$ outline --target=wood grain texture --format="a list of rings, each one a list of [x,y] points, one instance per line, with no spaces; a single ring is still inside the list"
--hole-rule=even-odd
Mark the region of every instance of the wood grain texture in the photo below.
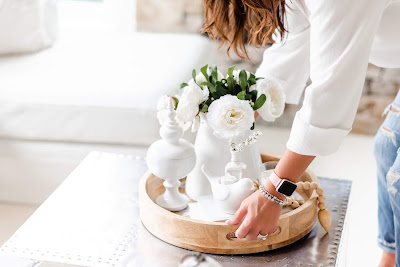
[[[282,247],[292,243],[300,239],[309,233],[315,225],[317,210],[317,195],[315,190],[303,191],[299,192],[306,201],[298,208],[281,215],[279,221],[279,228],[277,232],[269,236],[266,240],[248,241],[230,237],[236,230],[238,226],[230,226],[222,222],[207,222],[188,218],[166,210],[155,204],[156,197],[161,194],[164,190],[161,179],[148,172],[142,178],[139,191],[140,217],[145,227],[155,236],[166,242],[179,247],[191,250],[208,253],[219,254],[245,254],[266,251]],[[302,176],[301,181],[315,182],[319,184],[316,176],[312,172],[308,171]],[[278,156],[262,153],[261,156],[263,162],[280,160]]]

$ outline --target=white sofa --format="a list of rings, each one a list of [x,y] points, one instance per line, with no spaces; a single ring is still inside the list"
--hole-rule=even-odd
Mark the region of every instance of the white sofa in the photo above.
[[[164,94],[174,94],[179,87],[180,83],[189,79],[193,68],[198,68],[207,63],[215,63],[215,45],[207,38],[197,35],[134,33],[130,34],[76,31],[63,31],[54,47],[35,54],[0,57],[0,200],[36,204],[41,203],[60,183],[89,151],[98,150],[137,154],[141,156],[145,155],[146,147],[158,138],[159,125],[156,116],[156,104],[158,97]]]

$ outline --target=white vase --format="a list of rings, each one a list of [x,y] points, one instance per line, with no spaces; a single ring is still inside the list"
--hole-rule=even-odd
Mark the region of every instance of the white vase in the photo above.
[[[223,176],[225,171],[225,165],[231,160],[231,155],[228,140],[219,138],[214,135],[212,129],[209,127],[205,116],[201,113],[201,121],[195,142],[196,159],[196,164],[192,172],[187,177],[185,190],[187,195],[193,200],[198,201],[199,197],[212,194],[210,183],[202,171],[201,167],[204,164],[210,172],[217,176]],[[241,154],[242,162],[246,164],[247,167],[242,176],[255,180],[259,178],[259,168],[261,164],[261,157],[256,143],[250,146],[245,146]],[[250,128],[246,133],[233,139],[234,142],[240,142],[246,139],[252,132]]]

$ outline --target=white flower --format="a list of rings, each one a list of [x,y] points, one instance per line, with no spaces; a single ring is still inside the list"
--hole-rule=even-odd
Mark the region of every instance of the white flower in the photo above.
[[[186,122],[192,122],[195,117],[199,112],[199,106],[198,102],[188,100],[186,101],[180,101],[177,108],[177,118],[179,121]]]
[[[171,100],[171,96],[165,95],[159,98],[157,105],[157,118],[160,124],[160,125],[164,125],[168,119],[168,109],[169,101]],[[178,117],[177,116],[177,121],[178,123],[183,129],[185,132],[191,125],[191,123],[189,122],[185,122],[178,119]],[[174,100],[174,108],[176,107],[175,102]],[[177,98],[176,95],[175,98]]]
[[[193,84],[187,86],[183,88],[183,92],[179,99],[179,103],[177,109],[177,116],[178,120],[185,122],[192,122],[195,117],[199,112],[199,106],[202,102],[206,101],[209,97],[209,91],[207,87],[204,87],[202,90],[197,84]]]
[[[182,94],[180,98],[180,102],[184,102],[189,101],[195,102],[199,104],[207,100],[209,96],[209,91],[207,87],[205,85],[202,90],[197,84],[191,84],[193,85],[189,85],[183,88],[183,90]]]
[[[283,113],[285,107],[285,103],[286,97],[282,87],[279,81],[270,77],[265,77],[267,78],[262,79],[257,82],[256,90],[258,91],[258,98],[262,94],[266,94],[266,101],[262,107],[257,110],[261,117],[266,121],[273,122],[276,118],[280,117]]]
[[[230,95],[225,95],[220,98],[212,103],[209,107],[207,117],[208,123],[211,128],[216,136],[225,139],[229,139],[242,134],[244,131],[248,130],[252,127],[254,120],[254,112],[250,105],[248,101],[244,100],[239,100],[236,96]]]

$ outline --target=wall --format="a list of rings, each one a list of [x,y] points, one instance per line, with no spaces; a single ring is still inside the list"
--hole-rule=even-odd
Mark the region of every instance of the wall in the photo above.
[[[202,0],[137,0],[137,12],[136,16],[137,20],[137,29],[140,31],[174,32],[183,32],[198,33],[202,27],[203,19],[202,12],[203,14]]]

